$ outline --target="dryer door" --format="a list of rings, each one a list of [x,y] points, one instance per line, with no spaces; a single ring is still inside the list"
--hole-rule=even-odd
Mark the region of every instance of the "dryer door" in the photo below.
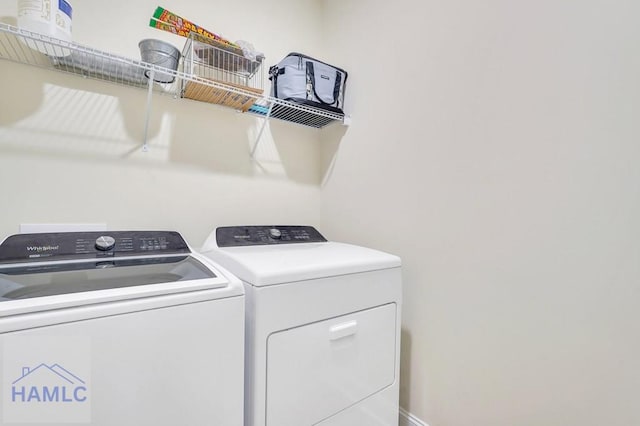
[[[393,384],[395,380],[396,328],[396,303],[385,305],[339,317],[275,333],[268,338],[267,391],[267,426],[295,426],[315,424],[363,400],[384,388]]]

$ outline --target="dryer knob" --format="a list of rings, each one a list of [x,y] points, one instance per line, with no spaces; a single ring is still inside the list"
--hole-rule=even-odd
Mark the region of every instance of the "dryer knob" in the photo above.
[[[111,249],[115,246],[115,242],[116,242],[114,238],[110,236],[101,236],[96,240],[95,245],[96,249],[103,251],[106,251]]]
[[[274,239],[280,239],[282,235],[281,231],[280,230],[276,228],[273,228],[269,230],[269,235]]]

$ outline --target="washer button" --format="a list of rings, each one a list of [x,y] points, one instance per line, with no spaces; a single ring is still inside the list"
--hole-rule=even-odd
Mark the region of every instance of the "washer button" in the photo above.
[[[112,249],[115,245],[115,241],[116,242],[114,238],[110,236],[101,236],[96,240],[95,245],[96,249],[103,251],[107,251]]]
[[[282,235],[281,231],[280,230],[276,228],[273,228],[269,230],[269,235],[274,239],[280,239]]]

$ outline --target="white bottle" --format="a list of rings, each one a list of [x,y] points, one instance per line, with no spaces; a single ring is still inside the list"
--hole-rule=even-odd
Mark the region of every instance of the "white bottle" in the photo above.
[[[72,5],[66,0],[18,0],[18,27],[27,31],[44,35],[51,38],[70,42],[72,39]],[[24,41],[28,46],[51,56],[65,56],[69,54],[68,50],[53,46],[49,44],[39,43],[29,37],[25,37]]]

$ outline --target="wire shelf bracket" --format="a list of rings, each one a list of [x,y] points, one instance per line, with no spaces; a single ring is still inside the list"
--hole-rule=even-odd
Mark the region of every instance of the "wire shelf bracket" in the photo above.
[[[264,131],[272,113],[273,105],[274,104],[270,103],[268,109],[266,116],[265,116],[263,121],[259,132],[257,136],[254,144],[250,152],[250,155],[253,160],[255,157],[255,153],[258,145],[262,137]]]

